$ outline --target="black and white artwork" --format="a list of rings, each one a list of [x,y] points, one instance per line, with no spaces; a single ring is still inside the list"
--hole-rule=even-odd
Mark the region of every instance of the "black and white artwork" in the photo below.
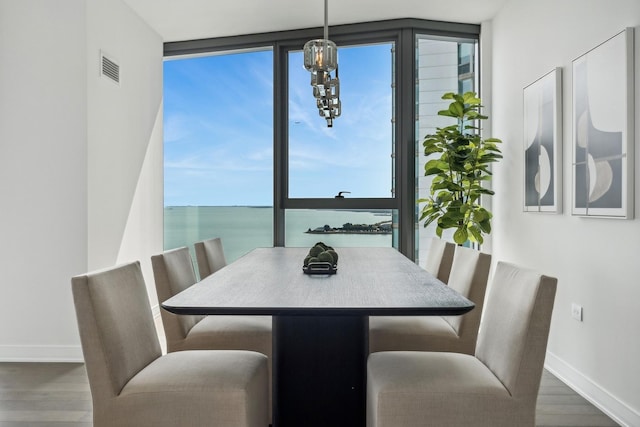
[[[528,212],[561,212],[562,201],[561,192],[562,188],[561,177],[562,138],[561,121],[561,68],[556,68],[523,89],[524,141],[524,210]]]
[[[628,28],[620,33],[573,61],[573,210],[573,214],[587,216],[633,218],[633,141],[634,137],[633,72],[633,28]]]

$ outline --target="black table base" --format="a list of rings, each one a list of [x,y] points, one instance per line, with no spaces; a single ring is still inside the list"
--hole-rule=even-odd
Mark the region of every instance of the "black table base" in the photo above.
[[[368,353],[368,316],[312,316],[278,315],[273,317],[273,330],[274,358],[273,374],[274,400],[273,427],[366,427],[366,364]]]

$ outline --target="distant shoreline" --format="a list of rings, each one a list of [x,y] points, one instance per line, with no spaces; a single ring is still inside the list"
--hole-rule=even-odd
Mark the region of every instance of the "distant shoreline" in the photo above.
[[[356,231],[338,230],[320,231],[312,230],[308,230],[304,233],[311,234],[348,234],[369,235],[392,234],[392,230],[383,230],[361,231]]]
[[[253,205],[171,205],[169,206],[164,206],[165,209],[184,208],[240,208],[263,209],[273,209],[273,206]],[[309,209],[295,209],[298,210],[303,210],[322,211],[326,210],[331,211],[356,212],[369,212],[375,215],[380,216],[392,216],[392,209],[320,209],[315,209],[311,208]]]
[[[358,224],[346,223],[341,227],[332,227],[327,225],[313,229],[309,228],[305,233],[310,234],[348,234],[369,235],[392,234],[392,221],[384,221],[372,224]]]

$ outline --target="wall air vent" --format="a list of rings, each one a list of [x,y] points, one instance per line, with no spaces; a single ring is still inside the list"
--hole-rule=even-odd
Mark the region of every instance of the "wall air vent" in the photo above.
[[[120,69],[119,65],[114,61],[106,56],[101,51],[101,75],[108,78],[114,82],[119,84],[120,80],[120,73],[119,69]]]

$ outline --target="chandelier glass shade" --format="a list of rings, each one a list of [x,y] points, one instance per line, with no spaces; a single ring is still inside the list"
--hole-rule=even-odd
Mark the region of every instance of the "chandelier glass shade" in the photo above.
[[[317,39],[308,41],[303,47],[304,55],[304,65],[307,70],[311,72],[318,71],[326,71],[331,72],[337,68],[337,47],[335,43],[326,39]]]
[[[341,110],[341,103],[339,97],[339,82],[338,73],[337,50],[336,44],[328,39],[328,0],[325,0],[324,38],[311,40],[306,43],[303,48],[304,66],[307,70],[311,72],[311,84],[319,113],[320,116],[326,119],[328,127],[333,127],[333,119],[340,116]]]

